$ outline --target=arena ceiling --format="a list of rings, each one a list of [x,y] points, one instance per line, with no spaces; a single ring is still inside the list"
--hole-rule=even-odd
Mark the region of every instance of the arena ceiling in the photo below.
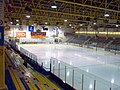
[[[116,22],[114,23],[120,23],[120,0],[10,0],[10,3],[12,7],[10,11],[8,7],[9,3],[7,4],[5,4],[5,21],[9,22],[13,21],[12,22],[16,23],[16,19],[20,20],[20,23],[23,24],[29,24],[27,25],[34,23],[39,24],[43,24],[46,22],[48,22],[48,24],[52,24],[57,25],[65,23],[64,21],[66,18],[68,24],[69,23],[73,24],[85,23],[96,22],[101,20],[105,21],[112,20]],[[57,5],[57,9],[50,8],[52,4],[56,4]],[[109,17],[105,17],[104,14],[106,13],[110,15]],[[31,16],[29,19],[25,17],[27,16],[25,15],[29,15]]]

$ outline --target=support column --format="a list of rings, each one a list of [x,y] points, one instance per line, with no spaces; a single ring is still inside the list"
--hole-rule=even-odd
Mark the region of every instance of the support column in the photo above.
[[[5,83],[5,61],[4,48],[4,0],[0,0],[0,90],[6,90],[7,89]]]
[[[4,51],[4,27],[2,26],[0,26],[0,90],[5,90],[6,87],[5,82],[5,59],[4,56],[5,58]]]

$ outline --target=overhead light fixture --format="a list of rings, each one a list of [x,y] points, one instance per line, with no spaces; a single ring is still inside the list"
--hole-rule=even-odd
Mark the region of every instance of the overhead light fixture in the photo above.
[[[96,25],[96,23],[92,23],[95,25]]]
[[[30,15],[26,15],[26,18],[30,18]]]
[[[73,27],[75,26],[71,27],[73,29],[76,27]]]
[[[18,18],[16,21],[17,22],[19,22]]]
[[[119,25],[116,25],[116,27],[119,27]]]
[[[58,7],[56,5],[52,5],[51,8],[56,9]]]
[[[56,5],[55,0],[51,5],[52,10],[53,9],[56,9],[57,7],[57,3]]]
[[[80,26],[83,26],[83,24],[80,24]]]
[[[10,24],[13,24],[13,22],[10,22]]]
[[[67,22],[67,20],[64,20],[64,22]]]
[[[15,24],[18,26],[19,24],[20,23]]]
[[[104,14],[105,17],[109,17],[110,15],[107,13]]]
[[[69,26],[72,26],[70,23]]]
[[[48,22],[45,22],[45,24],[48,24]]]

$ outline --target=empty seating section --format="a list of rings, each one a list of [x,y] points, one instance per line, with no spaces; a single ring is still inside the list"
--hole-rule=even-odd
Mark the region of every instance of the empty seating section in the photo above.
[[[105,48],[105,50],[108,49],[112,50],[116,50],[120,51],[120,40],[118,40],[111,38],[106,39],[105,37],[99,37],[97,38],[93,37],[84,44],[86,45],[96,47]]]
[[[85,41],[86,41],[91,37],[87,36],[81,36],[83,35],[79,36],[75,35],[77,36],[74,36],[70,41],[69,39],[68,43],[73,43],[81,45],[83,45]]]
[[[105,37],[93,36],[93,37],[81,35],[80,36],[76,35],[75,35],[70,39],[65,42],[70,43],[79,44],[80,46],[85,45],[95,47],[104,48],[105,50],[109,50],[107,49],[112,50],[116,50],[120,51],[120,38],[116,38],[110,37],[107,38]]]
[[[103,48],[106,50],[116,50],[120,51],[120,38],[116,38],[110,37],[107,38],[107,37],[91,36],[77,35],[73,35],[70,39],[66,40],[66,43],[72,43],[74,44],[72,45],[77,44],[80,46],[86,46],[87,44],[87,47],[92,47],[90,46],[94,47]]]
[[[113,40],[113,42],[109,45],[108,49],[115,50],[116,50],[120,51],[120,40]]]
[[[27,69],[23,64],[24,60],[18,55],[17,55],[14,53],[11,54],[11,50],[6,49],[6,72],[8,75],[7,74],[6,79],[9,79],[7,80],[6,80],[9,90],[60,90],[59,88],[44,76],[36,71],[35,71],[29,64]],[[12,86],[8,86],[11,84],[8,80],[12,80],[10,81],[14,83],[13,84]],[[18,57],[17,58],[15,61],[14,58],[15,60],[14,56]],[[16,62],[19,61],[19,63]]]
[[[94,37],[90,39],[88,44],[90,45],[99,47],[104,48],[107,44],[107,43],[111,41],[110,39],[102,38],[94,38]]]

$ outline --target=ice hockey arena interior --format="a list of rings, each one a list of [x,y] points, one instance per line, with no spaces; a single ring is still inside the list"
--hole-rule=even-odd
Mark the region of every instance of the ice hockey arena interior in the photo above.
[[[0,0],[0,90],[120,90],[120,0]]]

